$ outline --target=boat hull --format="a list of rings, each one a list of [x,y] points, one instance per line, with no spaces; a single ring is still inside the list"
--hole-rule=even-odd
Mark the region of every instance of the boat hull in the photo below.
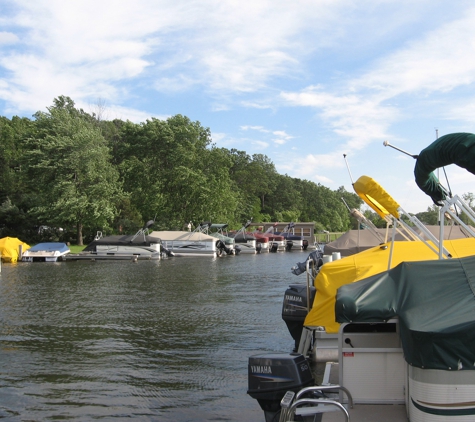
[[[475,420],[475,371],[471,370],[439,370],[423,369],[411,366],[408,366],[408,392],[406,398],[406,404],[411,422],[437,422],[448,421],[467,422]]]

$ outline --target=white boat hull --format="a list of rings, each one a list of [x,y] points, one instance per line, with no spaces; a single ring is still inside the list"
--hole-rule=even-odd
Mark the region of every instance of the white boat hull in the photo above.
[[[408,392],[406,398],[406,404],[411,422],[445,422],[449,421],[464,422],[471,422],[475,420],[475,371],[471,370],[434,370],[424,369],[408,366]]]

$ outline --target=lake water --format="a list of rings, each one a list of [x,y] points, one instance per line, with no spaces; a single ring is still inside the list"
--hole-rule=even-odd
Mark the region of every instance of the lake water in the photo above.
[[[231,256],[216,259],[204,258],[174,258],[157,261],[142,261],[35,263],[3,264],[0,276],[0,418],[16,421],[63,420],[86,420],[203,421],[264,421],[264,415],[256,401],[247,395],[247,367],[249,355],[268,352],[290,352],[294,344],[281,317],[283,295],[289,283],[305,282],[305,274],[298,277],[289,272],[292,266],[305,260],[309,252],[292,251],[273,254]]]

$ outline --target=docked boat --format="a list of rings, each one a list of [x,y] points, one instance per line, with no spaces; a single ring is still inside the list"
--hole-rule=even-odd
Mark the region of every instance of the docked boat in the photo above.
[[[229,224],[215,224],[208,222],[201,222],[195,230],[209,235],[219,240],[216,242],[217,252],[217,256],[230,255],[236,255],[240,253],[240,250],[235,248],[235,242],[234,238],[228,236],[226,230]]]
[[[256,238],[256,244],[260,244],[261,252],[261,253],[266,252],[277,252],[277,249],[278,245],[271,240],[270,241],[270,236],[264,233],[262,233],[261,229],[258,227],[257,229],[250,233]]]
[[[253,233],[247,232],[247,228],[252,224],[250,219],[241,229],[236,232],[229,232],[229,236],[233,238],[235,242],[236,246],[235,247],[240,250],[240,253],[247,254],[255,254],[261,252],[262,244],[258,243],[256,238]]]
[[[354,184],[355,191],[384,219],[392,219],[392,240],[359,253],[331,262],[319,261],[315,277],[300,291],[286,291],[282,318],[293,316],[300,310],[304,316],[302,333],[298,342],[297,353],[256,355],[249,358],[248,373],[249,386],[248,393],[259,402],[267,420],[295,421],[307,416],[323,422],[343,420],[355,422],[370,420],[425,422],[466,422],[475,420],[475,405],[472,398],[475,393],[475,301],[473,281],[475,277],[475,231],[460,218],[461,212],[475,224],[475,212],[456,195],[449,194],[437,183],[429,187],[424,184],[421,171],[415,171],[419,186],[441,206],[439,232],[437,236],[408,214],[388,195],[378,196],[381,188],[366,177]],[[465,238],[446,240],[444,215],[449,215],[463,230]],[[325,366],[324,377],[317,382],[309,368],[311,362]],[[410,241],[394,241],[399,224]],[[429,162],[420,162],[428,179],[434,181]],[[405,226],[402,214],[417,227]],[[342,414],[335,419],[329,415],[332,410]],[[315,295],[312,303],[311,287]],[[475,145],[475,134],[470,141]]]
[[[295,231],[295,223],[293,222],[288,223],[281,232],[276,231],[275,234],[278,235],[283,236],[286,242],[286,250],[296,249],[301,250],[307,250],[308,246],[308,241],[302,236],[296,235],[294,229]]]
[[[148,229],[155,221],[150,220],[134,235],[117,235],[103,236],[102,232],[98,232],[92,242],[86,246],[82,252],[75,254],[70,254],[65,258],[72,261],[81,260],[151,260],[159,259],[163,256],[173,256],[172,253],[162,246],[162,241],[160,238],[150,235]]]
[[[161,239],[162,246],[178,257],[216,257],[218,253],[217,248],[217,239],[200,231],[186,232],[188,231],[154,231],[149,235]]]
[[[17,238],[8,237],[0,238],[0,257],[2,262],[9,263],[15,263],[20,260],[21,262],[21,257],[24,251],[31,247],[26,243]]]
[[[21,260],[24,262],[52,262],[63,261],[70,252],[69,247],[65,243],[59,242],[44,242],[36,245],[30,248],[23,252]]]
[[[264,234],[269,237],[270,242],[272,242],[273,248],[273,249],[277,248],[277,251],[283,251],[290,250],[292,247],[292,242],[288,240],[283,236],[279,233],[276,232],[276,228],[278,224],[279,223],[274,223],[273,225],[266,230]]]

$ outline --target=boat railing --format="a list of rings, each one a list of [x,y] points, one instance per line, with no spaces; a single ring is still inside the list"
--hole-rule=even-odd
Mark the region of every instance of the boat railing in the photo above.
[[[451,197],[447,197],[443,201],[443,206],[439,209],[440,230],[439,237],[442,241],[444,238],[444,232],[445,220],[447,216],[452,219],[460,225],[463,229],[467,237],[475,237],[475,233],[474,229],[463,221],[460,217],[457,211],[457,207],[466,215],[471,222],[475,224],[475,213],[471,207],[467,204],[458,196],[458,195],[454,195]]]
[[[347,409],[343,404],[332,397],[325,397],[325,392],[332,391],[332,392],[339,391],[346,393],[349,408],[353,408],[353,400],[351,394],[347,389],[339,385],[330,385],[328,386],[319,386],[307,387],[297,392],[289,391],[286,393],[281,401],[281,410],[279,422],[286,422],[293,421],[295,416],[308,416],[320,414],[326,412],[339,410],[344,413],[346,422],[349,422],[349,414]],[[307,395],[312,395],[315,397],[303,397]]]

